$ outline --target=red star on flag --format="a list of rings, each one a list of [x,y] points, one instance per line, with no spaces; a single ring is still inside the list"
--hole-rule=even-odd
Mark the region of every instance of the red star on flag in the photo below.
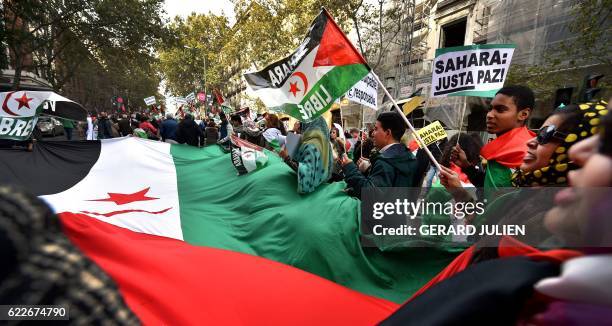
[[[134,202],[141,201],[146,201],[160,199],[153,197],[147,197],[146,194],[150,189],[150,187],[142,190],[131,194],[109,193],[108,192],[109,198],[89,200],[90,201],[110,201],[114,202],[118,205],[122,205]]]
[[[27,97],[26,92],[24,92],[21,98],[18,98],[14,99],[18,102],[19,102],[18,110],[22,108],[24,106],[30,109],[29,104],[29,102],[33,99]]]
[[[297,87],[297,82],[291,83],[290,81],[290,88],[289,92],[293,94],[294,96],[295,98],[298,91],[302,91]]]

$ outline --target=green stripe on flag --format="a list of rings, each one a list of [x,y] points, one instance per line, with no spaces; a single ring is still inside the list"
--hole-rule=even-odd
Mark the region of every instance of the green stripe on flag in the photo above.
[[[321,78],[311,89],[301,102],[300,104],[287,103],[277,107],[269,108],[272,111],[283,112],[301,121],[310,121],[318,117],[331,108],[334,101],[343,95],[352,87],[366,76],[369,72],[368,68],[362,64],[351,64],[353,65],[336,66]],[[310,115],[306,118],[304,114]],[[320,103],[320,107],[315,106]]]
[[[456,256],[456,252],[432,248],[407,248],[400,252],[383,252],[376,248],[361,248],[359,232],[360,201],[346,195],[342,190],[346,185],[343,181],[321,185],[315,192],[304,195],[297,194],[297,176],[277,155],[270,154],[268,165],[262,169],[242,176],[237,176],[229,154],[223,153],[216,144],[202,149],[181,145],[172,145],[171,152],[175,163],[180,206],[181,224],[184,239],[191,244],[221,248],[264,257],[302,269],[361,292],[397,302],[403,302],[434,276]]]

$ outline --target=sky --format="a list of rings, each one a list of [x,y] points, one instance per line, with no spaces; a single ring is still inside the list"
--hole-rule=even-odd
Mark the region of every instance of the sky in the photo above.
[[[235,19],[232,3],[228,0],[165,0],[165,9],[169,18],[173,19],[177,15],[185,18],[191,14],[192,12],[204,14],[210,12],[220,15],[224,13],[229,17],[230,23],[233,23]],[[165,86],[163,80],[159,88],[160,93],[165,94]]]
[[[170,18],[174,18],[177,15],[182,17],[186,17],[193,12],[200,13],[206,13],[211,12],[219,15],[223,13],[230,17],[230,22],[233,23],[235,16],[233,10],[233,6],[230,0],[165,0],[165,8]]]

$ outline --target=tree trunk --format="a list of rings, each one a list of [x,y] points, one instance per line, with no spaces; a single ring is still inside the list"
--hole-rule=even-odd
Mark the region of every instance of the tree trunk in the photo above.
[[[16,52],[15,55],[15,72],[13,78],[13,82],[11,88],[11,90],[15,91],[19,90],[21,86],[20,81],[21,83],[21,76],[23,67],[22,62],[21,56],[19,56]]]
[[[383,6],[384,0],[379,0],[379,43],[378,60],[377,58],[376,63],[372,68],[372,69],[376,69],[379,65],[381,63],[383,55]]]
[[[357,21],[356,13],[351,17],[352,19],[356,30],[360,51],[363,57],[367,60],[365,53],[363,49],[362,41],[360,31],[359,25]]]

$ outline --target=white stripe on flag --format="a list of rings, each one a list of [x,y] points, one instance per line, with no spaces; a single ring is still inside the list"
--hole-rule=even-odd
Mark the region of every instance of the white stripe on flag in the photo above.
[[[136,137],[125,137],[101,141],[101,152],[99,158],[87,176],[73,187],[57,194],[42,196],[53,208],[58,213],[64,212],[83,213],[108,223],[138,232],[183,240],[182,235],[176,171],[170,151],[170,144],[141,139]],[[132,194],[150,188],[143,196],[157,199],[120,203],[109,201],[91,201],[95,200],[111,198],[110,193],[123,194]]]
[[[313,67],[314,62],[319,46],[318,46],[309,53],[294,71],[295,72],[302,72],[305,76],[308,84],[308,88],[305,93],[303,86],[303,82],[296,76],[287,79],[283,85],[279,88],[263,88],[256,90],[252,90],[264,103],[268,107],[276,107],[287,103],[296,104],[300,103],[304,96],[318,81],[321,78],[336,66],[325,66]],[[295,96],[289,92],[290,83],[297,83],[296,85],[300,90]]]

